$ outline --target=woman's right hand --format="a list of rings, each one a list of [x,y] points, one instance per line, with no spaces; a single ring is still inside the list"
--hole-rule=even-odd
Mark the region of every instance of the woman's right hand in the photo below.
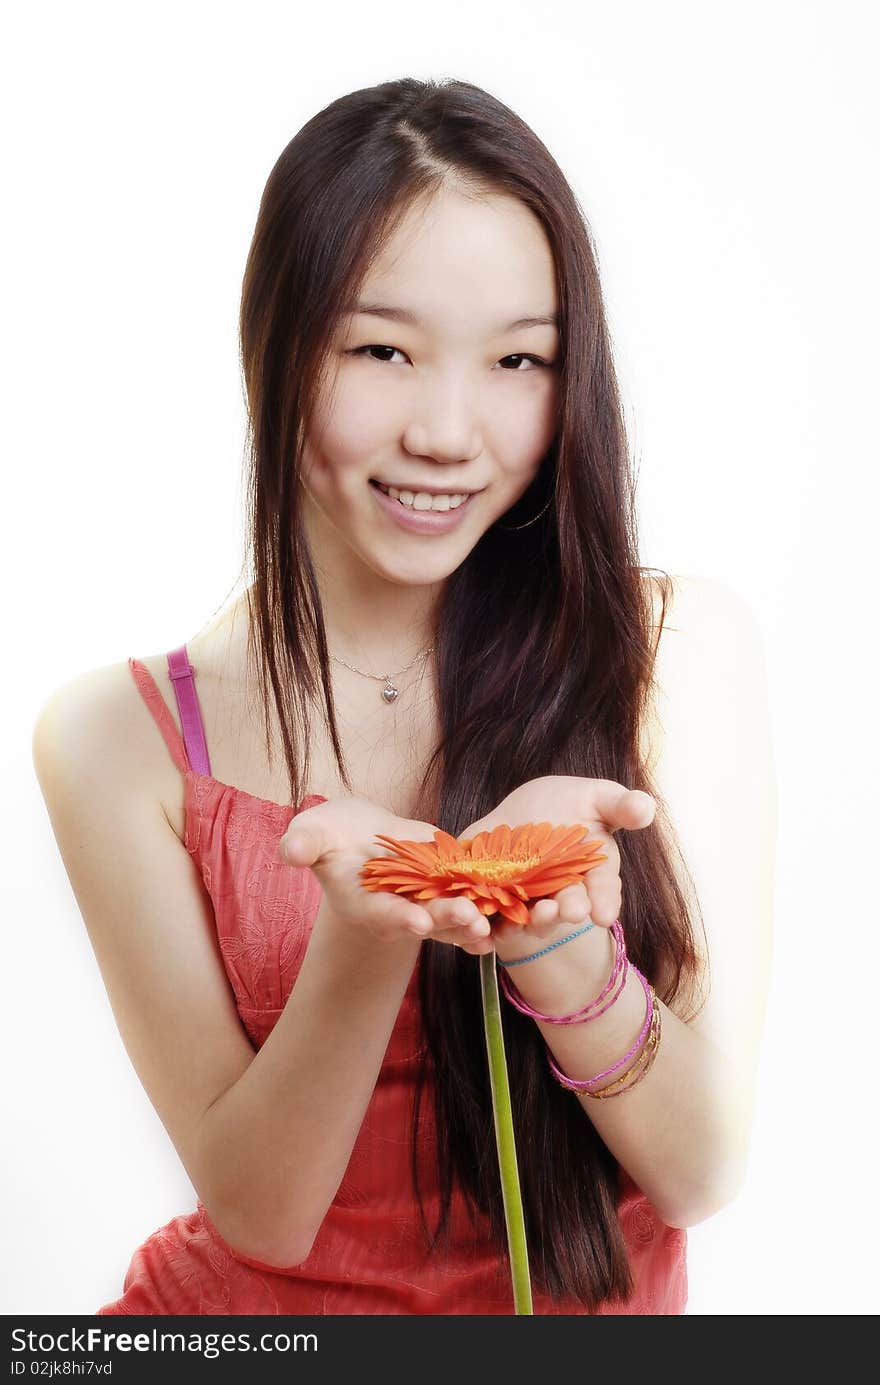
[[[455,944],[475,956],[494,950],[489,922],[470,900],[463,898],[439,899],[418,903],[388,891],[375,892],[364,888],[360,872],[366,860],[392,854],[374,838],[379,834],[401,840],[433,841],[435,829],[430,823],[400,818],[367,799],[355,796],[344,796],[325,801],[294,815],[279,843],[279,855],[287,864],[310,868],[319,880],[329,907],[337,917],[372,931],[379,940],[391,941],[410,935]]]

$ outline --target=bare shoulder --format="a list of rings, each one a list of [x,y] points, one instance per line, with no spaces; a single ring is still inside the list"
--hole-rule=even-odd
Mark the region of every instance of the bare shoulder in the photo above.
[[[655,635],[661,638],[666,632],[698,634],[701,626],[721,618],[736,619],[743,628],[751,626],[754,632],[758,630],[757,617],[749,601],[735,588],[722,580],[704,575],[681,574],[659,578],[651,574],[650,581]]]
[[[766,676],[763,637],[756,613],[746,597],[725,582],[701,576],[679,576],[673,579],[671,598],[657,647],[655,677],[659,715],[673,715],[674,704],[685,708],[688,716],[694,715],[694,697],[687,691],[694,688],[696,679],[709,679],[716,693],[712,701],[701,701],[698,705],[703,714],[710,719],[722,710],[719,700],[726,692],[741,699],[747,692],[762,689]]]
[[[121,662],[77,674],[54,690],[42,705],[34,723],[32,741],[33,759],[41,784],[69,777],[78,783],[84,802],[98,785],[104,790],[122,761],[127,763],[132,753],[132,734],[134,730],[133,699],[128,696],[129,690],[138,696],[127,662]]]
[[[170,1136],[197,1191],[213,1216],[217,1208],[217,1166],[203,1140],[203,1116],[249,1065],[254,1053],[239,1019],[218,945],[212,902],[196,863],[165,815],[159,791],[163,758],[177,783],[183,778],[138,691],[128,661],[80,674],[53,692],[39,711],[32,736],[33,761],[58,847],[102,975],[120,1035],[146,1092]]]
[[[760,687],[765,677],[763,637],[755,611],[747,599],[728,583],[707,576],[686,574],[657,579],[652,577],[653,643],[655,661],[643,742],[643,757],[651,771],[660,760],[665,728],[676,715],[693,716],[693,698],[687,695],[697,677],[709,675],[720,692],[726,687],[740,697],[745,683]],[[704,701],[697,704],[705,715],[713,716],[713,704]]]
[[[118,809],[120,804],[133,798],[151,799],[159,805],[178,835],[182,837],[183,799],[182,776],[144,703],[127,660],[79,673],[53,691],[40,708],[32,731],[32,758],[43,793],[77,802],[84,813]],[[162,685],[163,654],[141,659],[153,676],[177,726],[179,722]]]

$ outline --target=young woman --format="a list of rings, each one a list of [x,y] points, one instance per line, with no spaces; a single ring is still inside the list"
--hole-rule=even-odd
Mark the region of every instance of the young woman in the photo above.
[[[626,442],[594,253],[575,195],[538,137],[508,108],[471,84],[404,79],[346,95],[310,120],[280,155],[264,191],[242,288],[241,341],[251,432],[249,585],[230,609],[178,650],[126,661],[74,680],[49,699],[34,729],[34,763],[125,1045],[198,1193],[197,1209],[159,1229],[134,1253],[120,1297],[101,1314],[507,1314],[513,1306],[475,957],[493,948],[505,988],[504,1021],[536,1313],[682,1314],[686,1303],[686,1228],[726,1205],[743,1181],[766,974],[773,799],[758,637],[746,605],[719,583],[654,579],[639,565]],[[376,834],[419,840],[526,822],[583,823],[608,857],[579,884],[533,904],[526,927],[501,926],[464,899],[418,904],[360,887],[360,865],[381,851]],[[665,794],[676,799],[691,838],[693,877],[677,847]]]

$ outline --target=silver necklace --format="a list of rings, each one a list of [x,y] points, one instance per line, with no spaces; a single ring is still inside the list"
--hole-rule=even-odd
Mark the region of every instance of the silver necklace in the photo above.
[[[427,657],[433,651],[434,647],[433,643],[429,648],[421,652],[406,666],[395,674],[373,675],[360,670],[343,660],[331,654],[332,659],[359,674],[385,683],[381,694],[385,704],[392,704],[399,694],[399,688],[395,685],[393,680],[406,671],[421,658]]]

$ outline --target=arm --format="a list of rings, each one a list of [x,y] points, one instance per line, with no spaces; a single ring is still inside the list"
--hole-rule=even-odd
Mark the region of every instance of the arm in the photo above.
[[[686,1227],[700,1222],[731,1200],[742,1182],[747,1150],[750,1095],[743,1075],[718,1046],[699,1032],[699,1022],[686,1024],[661,1002],[662,1038],[655,1062],[643,1081],[631,1091],[603,1101],[572,1092],[610,1150],[657,1209],[666,1225]],[[641,984],[630,970],[623,993],[607,1012],[585,1025],[557,1026],[535,1020],[563,1073],[582,1080],[608,1069],[629,1051],[644,1024],[647,1000]],[[529,1004],[549,1014],[570,1014],[603,988],[611,971],[612,941],[607,929],[596,929],[565,946],[571,956],[564,966],[558,951],[514,971],[515,986]],[[553,965],[538,972],[539,965],[552,961]]]
[[[423,937],[484,951],[490,949],[488,922],[457,898],[431,901],[430,911],[393,893],[364,891],[360,874],[364,860],[384,850],[375,839],[378,832],[404,839],[431,840],[435,830],[430,824],[396,817],[366,800],[354,796],[333,800],[295,815],[279,845],[279,856],[289,863],[311,866],[322,886],[322,900],[300,971],[280,1019],[247,1070],[206,1110],[197,1132],[202,1163],[212,1178],[219,1227],[224,1237],[252,1258],[289,1266],[292,1246],[298,1260],[305,1259],[343,1177],[364,1118]]]
[[[212,904],[191,857],[166,817],[158,791],[153,728],[139,708],[125,663],[82,676],[55,693],[42,708],[33,730],[33,761],[59,849],[99,965],[119,1032],[136,1071],[208,1213],[235,1250],[266,1263],[289,1266],[304,1258],[343,1176],[421,943],[405,926],[424,911],[395,896],[357,891],[357,917],[330,912],[325,894],[297,981],[273,1032],[256,1055],[240,1021],[218,948]],[[322,806],[297,817],[349,825],[360,811],[363,832],[416,827],[368,805]],[[169,766],[168,785],[182,791],[175,767]]]
[[[306,1259],[315,1235],[339,1187],[366,1112],[420,946],[416,937],[383,944],[339,921],[323,900],[296,983],[271,1034],[237,1081],[208,1107],[197,1130],[198,1161],[214,1193],[211,1214],[225,1240],[245,1255],[285,1267]]]
[[[731,1200],[741,1186],[746,1167],[759,1045],[767,991],[772,907],[776,793],[761,638],[748,606],[721,584],[678,579],[672,626],[664,629],[658,659],[660,734],[653,775],[691,869],[703,913],[712,985],[703,1010],[688,1023],[662,1003],[662,1043],[650,1072],[634,1090],[603,1101],[572,1093],[618,1160],[671,1226],[689,1226],[703,1220]],[[610,973],[613,942],[606,927],[599,927],[509,974],[527,1003],[554,1016],[574,1012],[601,991]],[[622,995],[606,1013],[584,1025],[558,1026],[536,1021],[562,1072],[582,1080],[605,1070],[628,1052],[641,1028],[646,1008],[644,990],[631,971]],[[544,942],[520,937],[504,958],[530,955]],[[606,926],[618,915],[614,899],[604,899],[593,915]],[[546,940],[567,936],[574,924],[557,925]]]

